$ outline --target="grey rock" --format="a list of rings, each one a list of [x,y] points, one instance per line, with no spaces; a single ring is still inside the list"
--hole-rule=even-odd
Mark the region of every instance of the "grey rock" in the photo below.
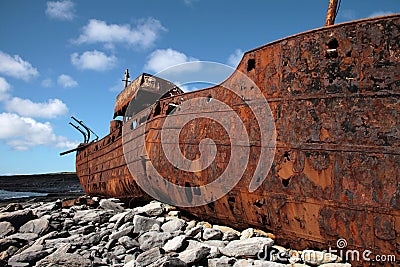
[[[8,261],[8,259],[16,253],[18,252],[19,248],[18,248],[14,246],[9,246],[6,250],[1,252],[0,255],[0,264],[2,260],[3,262],[4,260],[4,266],[6,265],[6,261]],[[3,266],[1,263],[0,266]]]
[[[130,226],[126,228],[114,233],[110,235],[110,239],[119,239],[120,237],[129,235],[132,231],[134,227],[132,226]]]
[[[254,257],[261,251],[266,247],[270,247],[272,246],[274,242],[272,239],[263,237],[251,237],[251,238],[240,240],[235,240],[230,242],[226,247],[221,249],[221,253],[227,256],[232,257]]]
[[[161,222],[155,219],[146,217],[139,215],[135,215],[133,219],[134,230],[132,231],[135,233],[142,233],[151,230],[154,224],[155,225],[161,226]]]
[[[63,224],[61,222],[55,221],[51,221],[49,222],[49,226],[52,230],[53,229],[57,231],[62,231],[63,229]]]
[[[156,261],[162,257],[162,253],[160,249],[161,248],[152,248],[138,255],[136,259],[137,263],[137,266],[141,267],[145,267]]]
[[[78,235],[73,235],[71,236],[59,236],[61,237],[56,236],[56,238],[46,239],[41,242],[43,244],[47,247],[57,247],[61,244],[77,243],[81,241],[81,237]]]
[[[151,227],[150,231],[159,231],[157,232],[161,231],[161,228],[159,224],[155,224]]]
[[[62,245],[58,247],[56,251],[54,252],[55,254],[60,253],[67,253],[70,249],[73,246],[70,244],[62,244]]]
[[[163,247],[163,249],[167,252],[177,251],[184,247],[187,242],[186,243],[187,237],[184,235],[179,235],[181,236],[177,236],[167,241],[167,242]]]
[[[217,229],[223,232],[224,233],[228,232],[232,232],[238,235],[239,237],[240,233],[240,232],[232,228],[227,226],[219,225],[214,224],[212,228]]]
[[[117,245],[119,246],[114,247],[112,252],[114,256],[116,256],[121,255],[126,253],[126,249],[121,245]]]
[[[145,214],[149,216],[160,216],[164,211],[164,204],[161,203],[156,201],[153,201],[148,204],[142,207],[135,208],[134,210],[136,213]]]
[[[229,231],[228,231],[224,233],[222,239],[224,241],[230,241],[237,240],[239,239],[239,235],[236,234],[236,233]]]
[[[142,251],[140,251],[139,247],[135,247],[126,251],[126,256],[124,258],[124,262],[128,262],[134,259],[135,261],[137,257],[141,252],[142,254]]]
[[[30,264],[34,263],[48,255],[53,251],[51,250],[34,250],[32,251],[24,251],[13,256],[8,260],[8,264],[12,266],[15,265],[17,264],[15,263],[30,263]]]
[[[208,246],[212,246],[220,248],[224,248],[227,244],[229,242],[218,240],[207,240],[206,242],[205,240],[203,244]]]
[[[192,221],[187,222],[187,224],[185,232],[186,233],[190,230],[196,226],[197,222],[194,220],[190,220]]]
[[[254,234],[254,229],[252,228],[248,228],[244,230],[243,230],[240,235],[240,238],[241,240],[246,239],[253,237],[255,233]]]
[[[138,265],[137,261],[134,259],[131,260],[122,266],[125,267],[137,267]]]
[[[208,256],[206,257],[209,258],[215,258],[220,256],[221,255],[220,251],[220,247],[216,246],[215,245],[215,244],[210,245],[205,243],[194,240],[188,240],[188,245],[186,249],[192,249],[200,247],[205,247],[210,248],[210,251]],[[208,240],[207,242],[209,242]]]
[[[127,254],[126,256],[125,254],[124,261],[126,263],[127,263],[133,260],[136,260],[137,255],[133,255]]]
[[[12,227],[18,228],[27,222],[35,218],[31,210],[18,210],[16,211],[10,212],[6,212],[0,213],[0,222],[6,221],[11,223],[14,226]]]
[[[151,264],[147,267],[186,267],[187,265],[187,264],[178,258],[169,256],[164,256],[152,264]]]
[[[0,238],[2,238],[10,234],[13,234],[15,231],[15,229],[10,222],[6,221],[2,221],[4,222],[0,222]]]
[[[105,242],[109,240],[109,236],[111,235],[112,231],[109,229],[107,229],[100,232],[100,238],[102,241],[106,241]]]
[[[20,251],[20,253],[25,252],[23,253],[28,252],[34,252],[44,250],[44,246],[42,245],[33,245],[28,247],[22,251]]]
[[[34,233],[17,233],[10,235],[6,238],[12,239],[24,241],[30,241],[34,240],[38,238],[38,235]]]
[[[219,258],[208,259],[208,267],[229,267],[233,266],[236,261],[236,259],[234,258],[223,256]]]
[[[61,202],[50,202],[48,203],[39,203],[41,204],[37,207],[32,209],[34,215],[41,217],[46,214],[48,214],[52,211],[60,208],[61,206]]]
[[[73,220],[71,219],[65,219],[63,223],[63,228],[64,230],[68,230],[75,224]]]
[[[178,258],[187,264],[193,264],[202,260],[206,259],[209,254],[211,249],[208,247],[201,246],[196,248],[190,249],[188,249],[180,253],[179,254]]]
[[[99,203],[100,207],[106,210],[112,210],[116,212],[120,212],[124,211],[124,209],[120,204],[115,202],[108,199],[101,199]]]
[[[11,203],[7,205],[6,208],[2,209],[1,212],[11,212],[19,210],[22,210],[23,208],[23,206],[19,203]]]
[[[137,213],[133,210],[127,210],[127,212],[125,216],[121,217],[121,219],[119,219],[116,223],[116,227],[118,224],[118,223],[122,224],[128,222],[128,221],[132,221],[134,217],[136,214]],[[119,222],[120,221],[122,222]]]
[[[35,241],[33,245],[43,245],[45,241],[45,240],[59,238],[67,237],[69,235],[68,232],[62,232],[52,231],[35,240]]]
[[[37,262],[35,266],[39,267],[58,266],[79,267],[88,267],[92,266],[91,261],[88,259],[80,255],[73,253],[56,253],[56,252],[52,254]]]
[[[118,239],[118,243],[122,245],[127,249],[130,249],[134,247],[138,247],[140,246],[138,242],[134,239],[130,237],[126,236],[123,236]]]
[[[115,239],[110,239],[105,245],[104,247],[108,250],[110,250],[113,246],[114,248],[114,246],[117,242],[117,240]]]
[[[194,239],[198,234],[202,235],[201,234],[203,230],[203,226],[199,225],[200,226],[196,226],[185,232],[185,235],[189,237],[193,237]]]
[[[100,242],[101,238],[100,239],[100,234],[96,232],[90,234],[89,235],[83,236],[76,240],[74,240],[71,242],[69,243],[78,245],[80,244],[82,246],[87,246],[92,247],[92,246],[97,244]]]
[[[209,253],[208,258],[212,258],[219,257],[221,253],[220,252],[220,246],[223,244],[218,244],[218,246],[215,244],[208,244],[194,240],[188,240],[188,245],[186,249],[192,249],[196,248],[201,247],[201,246],[210,248],[210,252]],[[214,242],[217,240],[212,240],[214,241],[205,241],[208,242]],[[220,242],[222,242],[221,240]]]
[[[43,218],[39,218],[30,221],[26,223],[20,227],[19,232],[24,233],[34,233],[40,235],[46,234],[48,232],[49,228],[49,222],[47,219]]]
[[[176,218],[177,219],[172,219],[164,223],[161,227],[161,229],[165,232],[175,233],[176,232],[183,232],[183,231],[187,224],[184,220]]]
[[[115,223],[123,218],[127,215],[129,211],[125,211],[125,212],[118,213],[112,216],[109,220],[110,223],[113,222]]]
[[[113,214],[113,212],[109,210],[104,210],[95,209],[91,210],[78,210],[75,214],[73,218],[73,220],[79,224],[86,224],[90,222],[93,223],[104,223],[108,221],[111,217]]]
[[[222,238],[223,234],[220,230],[211,228],[205,228],[203,232],[202,236],[204,240],[218,240]]]
[[[4,251],[8,249],[7,248],[11,246],[20,247],[21,243],[17,240],[5,238],[4,239],[0,239],[0,251]]]
[[[238,259],[234,264],[233,266],[236,267],[246,267],[253,266],[253,264],[254,260],[252,259]]]
[[[81,234],[85,235],[91,233],[95,230],[95,227],[92,225],[85,225],[87,226],[79,227],[76,229],[67,231],[69,232],[69,234],[73,235],[77,234]]]
[[[12,265],[8,265],[6,266],[17,267],[21,267],[30,266],[30,265],[29,263],[17,262],[12,262]]]
[[[161,247],[165,244],[167,240],[172,238],[172,234],[165,232],[158,232],[153,231],[142,234],[138,239],[140,245],[140,249],[144,251],[145,250],[156,247]]]

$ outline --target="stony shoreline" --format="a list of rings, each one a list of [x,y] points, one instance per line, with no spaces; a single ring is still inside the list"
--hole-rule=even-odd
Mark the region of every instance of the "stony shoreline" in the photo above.
[[[343,267],[352,266],[341,262],[341,259],[334,255],[315,251],[297,251],[274,244],[274,234],[251,228],[240,232],[227,226],[213,225],[207,222],[184,219],[178,209],[159,202],[153,201],[146,205],[131,209],[125,208],[117,199],[103,199],[83,197],[76,201],[64,201],[12,203],[0,209],[0,266],[124,266],[129,267],[152,266],[156,267],[167,266],[257,266],[261,267],[306,266]]]

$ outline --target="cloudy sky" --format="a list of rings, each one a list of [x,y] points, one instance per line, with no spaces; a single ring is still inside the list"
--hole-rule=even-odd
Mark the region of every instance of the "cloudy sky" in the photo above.
[[[125,69],[129,67],[132,79],[144,72],[155,73],[171,65],[196,60],[213,61],[235,66],[244,52],[280,38],[322,26],[328,2],[319,0],[299,1],[286,0],[274,1],[251,0],[243,1],[180,0],[138,1],[84,0],[43,1],[1,0],[0,6],[0,174],[19,174],[75,171],[75,154],[60,157],[59,152],[75,147],[82,139],[80,134],[68,125],[71,115],[83,120],[100,136],[106,135],[109,129],[109,122],[112,118],[115,97],[122,88],[122,80]],[[341,22],[368,17],[400,12],[400,0],[343,0],[337,21]]]

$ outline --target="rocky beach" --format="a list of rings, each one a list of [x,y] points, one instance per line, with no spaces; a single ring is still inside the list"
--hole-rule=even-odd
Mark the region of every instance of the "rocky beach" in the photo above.
[[[27,201],[20,203],[9,203],[0,209],[0,266],[124,266],[128,267],[139,266],[265,266],[277,267],[282,266],[307,266],[346,267],[351,265],[332,254],[309,250],[299,251],[282,247],[274,242],[275,234],[251,228],[240,231],[221,225],[217,225],[187,217],[176,208],[159,202],[154,201],[139,207],[127,208],[116,199],[102,199],[83,196],[75,200],[37,201]]]

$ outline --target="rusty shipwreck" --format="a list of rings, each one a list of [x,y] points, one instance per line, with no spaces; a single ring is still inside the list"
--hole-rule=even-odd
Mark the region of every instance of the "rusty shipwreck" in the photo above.
[[[198,146],[203,137],[213,139],[218,149],[216,159],[208,168],[194,173],[179,170],[166,159],[161,148],[160,130],[164,121],[171,115],[178,122],[180,117],[171,111],[171,104],[175,107],[185,100],[198,97],[220,100],[233,108],[250,134],[250,159],[238,184],[225,196],[207,205],[182,208],[201,218],[241,228],[253,226],[272,231],[281,244],[288,244],[296,248],[316,247],[325,249],[329,246],[335,247],[338,238],[346,238],[349,248],[368,249],[374,252],[400,255],[400,44],[400,14],[333,25],[329,14],[325,27],[278,40],[245,53],[237,69],[248,76],[261,90],[268,102],[274,119],[276,135],[276,147],[272,165],[261,186],[251,193],[248,189],[250,178],[255,171],[260,151],[258,141],[261,129],[253,125],[254,117],[242,97],[226,91],[222,85],[185,93],[169,82],[148,74],[143,74],[128,84],[115,100],[114,118],[125,116],[110,122],[110,133],[98,141],[82,143],[76,150],[76,170],[82,185],[87,194],[135,200],[151,199],[136,183],[134,174],[130,173],[123,149],[123,142],[136,142],[138,129],[144,128],[145,148],[154,167],[167,179],[174,183],[191,188],[209,183],[212,177],[218,177],[227,166],[231,151],[224,130],[207,120],[192,120],[179,137],[179,148],[191,160],[199,156]],[[131,101],[136,103],[135,108],[125,117]],[[125,126],[131,132],[128,139],[122,137]],[[197,193],[195,189],[187,192],[188,201]],[[137,142],[135,153],[139,154],[144,145]],[[226,82],[236,83],[237,76],[233,75]],[[162,193],[163,184],[153,184]],[[241,90],[252,90],[244,86]]]

